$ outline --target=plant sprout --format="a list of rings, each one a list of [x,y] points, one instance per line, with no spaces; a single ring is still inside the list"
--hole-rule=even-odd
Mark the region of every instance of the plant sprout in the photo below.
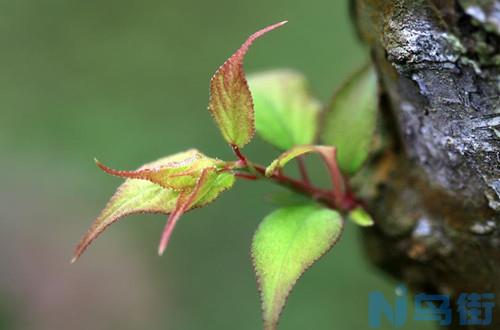
[[[255,233],[251,248],[253,263],[261,296],[264,329],[273,330],[277,328],[279,316],[295,283],[305,271],[337,242],[343,231],[345,217],[351,218],[357,224],[367,226],[374,223],[350,187],[348,176],[357,172],[368,157],[377,114],[377,85],[374,70],[368,66],[357,73],[338,90],[331,104],[322,112],[323,105],[310,94],[307,82],[303,75],[292,70],[278,70],[253,75],[247,80],[243,65],[244,57],[254,41],[267,33],[284,25],[285,21],[267,27],[251,35],[243,44],[216,72],[210,82],[210,98],[208,108],[223,137],[235,154],[235,160],[226,161],[209,157],[197,150],[192,149],[163,158],[132,171],[113,170],[96,160],[96,164],[105,172],[125,179],[77,246],[72,262],[76,261],[95,238],[109,226],[125,216],[140,213],[158,213],[169,215],[157,249],[160,256],[164,253],[176,224],[185,212],[208,205],[223,192],[231,188],[237,179],[248,180],[267,180],[307,197],[292,205],[283,206],[265,217]],[[252,162],[241,149],[253,139],[255,131],[266,141],[281,150],[281,154],[267,166]],[[328,171],[331,183],[331,189],[319,188],[310,179],[304,157],[312,153],[318,154]],[[300,171],[300,178],[290,177],[283,169],[290,161],[297,161]],[[319,135],[322,145],[315,144]]]

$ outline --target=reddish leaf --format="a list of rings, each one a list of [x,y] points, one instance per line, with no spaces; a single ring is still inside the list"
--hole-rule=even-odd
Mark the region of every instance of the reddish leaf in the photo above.
[[[209,109],[213,116],[224,138],[229,144],[237,146],[241,148],[251,140],[254,134],[254,111],[252,98],[245,75],[243,64],[244,57],[252,43],[258,38],[270,31],[285,24],[285,21],[269,26],[251,35],[245,42],[217,71],[211,79],[210,88],[210,92]]]
[[[222,166],[224,162],[207,157],[195,149],[179,154],[175,160],[158,166],[143,168],[133,171],[129,171],[115,170],[108,167],[96,160],[96,164],[105,172],[112,175],[132,179],[141,179],[150,181],[165,188],[180,191],[192,189],[196,183],[201,173],[205,168]]]
[[[166,248],[168,244],[171,235],[177,222],[183,214],[193,206],[203,195],[206,191],[202,188],[208,184],[209,186],[209,179],[211,174],[214,174],[214,170],[210,168],[203,170],[195,186],[192,191],[187,192],[185,191],[180,193],[176,203],[175,209],[170,213],[167,223],[162,234],[158,250],[159,255],[162,255]]]
[[[125,216],[140,213],[159,213],[163,214],[178,213],[177,218],[183,213],[191,209],[204,206],[212,202],[224,191],[231,187],[235,180],[234,175],[229,172],[221,172],[212,166],[202,170],[196,179],[193,188],[180,191],[165,188],[146,179],[128,178],[118,189],[106,206],[95,220],[88,231],[80,241],[75,251],[72,262],[76,261],[79,257],[92,242],[96,238],[109,226]],[[200,154],[195,149],[173,155],[142,166],[137,172],[159,168],[188,159],[194,154]],[[171,227],[170,234],[177,221],[174,217],[174,221],[169,222]]]

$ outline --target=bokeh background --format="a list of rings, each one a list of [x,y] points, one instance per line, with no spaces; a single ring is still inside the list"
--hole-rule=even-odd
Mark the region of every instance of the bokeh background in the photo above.
[[[209,155],[228,159],[232,157],[206,110],[209,78],[218,67],[254,30],[287,18],[289,25],[258,41],[247,56],[246,67],[249,72],[280,67],[296,68],[307,75],[318,98],[326,102],[338,84],[367,59],[367,51],[358,42],[350,22],[347,1],[313,1],[255,0],[251,1],[135,0],[84,1],[80,0],[17,0],[0,3],[0,329],[16,330],[159,329],[191,330],[261,329],[260,307],[249,256],[251,237],[258,223],[274,206],[266,202],[270,193],[280,191],[263,183],[242,182],[209,207],[189,213],[180,222],[165,256],[160,258],[155,254],[158,240],[165,221],[164,216],[136,216],[127,218],[107,231],[74,266],[69,263],[74,246],[121,181],[98,171],[93,162],[94,156],[115,168],[132,169],[145,162],[195,146]],[[371,267],[362,255],[357,228],[349,225],[340,243],[301,279],[291,297],[283,315],[281,329],[368,329],[368,293],[380,289],[393,298],[395,284]],[[264,162],[271,160],[277,153],[256,139],[247,150],[251,156]],[[409,322],[404,329],[428,329],[428,324]]]

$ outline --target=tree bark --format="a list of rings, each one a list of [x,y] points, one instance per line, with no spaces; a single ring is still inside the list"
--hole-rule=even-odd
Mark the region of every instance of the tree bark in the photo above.
[[[377,154],[368,170],[370,184],[361,190],[377,223],[374,227],[364,232],[364,241],[368,255],[377,266],[406,283],[414,290],[447,294],[455,301],[461,292],[496,293],[496,302],[491,329],[500,329],[500,54],[500,0],[351,0],[354,18],[360,36],[370,46],[373,59],[380,77],[383,134],[389,142],[389,146]],[[458,326],[458,315],[454,314],[451,328],[464,329],[486,328]]]

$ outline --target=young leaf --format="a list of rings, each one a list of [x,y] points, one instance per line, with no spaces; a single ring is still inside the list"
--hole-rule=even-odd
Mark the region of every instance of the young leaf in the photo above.
[[[209,109],[213,116],[223,136],[228,143],[240,148],[247,144],[252,138],[254,134],[254,111],[252,97],[248,86],[243,67],[243,61],[246,53],[251,45],[255,40],[268,32],[285,24],[285,21],[267,27],[251,35],[245,42],[217,71],[211,79],[210,88],[210,92]]]
[[[343,221],[339,213],[333,210],[323,208],[311,203],[281,208],[267,216],[259,226],[254,236],[252,246],[252,256],[260,292],[265,330],[276,330],[279,317],[287,298],[295,283],[308,268],[331,248],[341,235],[343,226]]]
[[[175,206],[169,217],[161,238],[158,251],[159,255],[162,255],[166,248],[170,237],[177,222],[182,215],[194,205],[200,201],[213,187],[217,182],[218,174],[214,168],[206,168],[201,173],[194,187],[191,191],[184,191],[180,193]]]
[[[310,152],[316,152],[316,146],[310,145],[302,145],[298,146],[295,146],[283,153],[268,166],[265,171],[265,175],[269,177],[273,175],[277,170],[282,168],[290,161],[295,158]]]
[[[315,152],[319,153],[323,161],[326,166],[331,178],[334,198],[338,206],[341,207],[343,202],[346,188],[344,179],[337,164],[336,148],[331,146],[304,145],[300,146],[296,146],[282,154],[276,159],[266,168],[265,173],[267,177],[274,175],[277,170],[282,168],[292,159],[311,152]]]
[[[182,191],[179,195],[175,208],[169,216],[159,244],[158,252],[160,256],[163,254],[168,244],[170,237],[177,222],[182,215],[188,210],[193,207],[198,207],[206,205],[215,199],[222,191],[226,190],[232,186],[235,180],[234,175],[227,173],[217,173],[214,168],[208,168],[203,170],[193,190],[189,191]]]
[[[371,216],[361,207],[357,207],[348,214],[348,218],[353,222],[360,226],[365,227],[371,226],[375,223],[374,222]]]
[[[312,144],[317,134],[318,116],[322,104],[312,97],[305,76],[293,70],[276,70],[249,76],[249,85],[253,97],[255,112],[255,122],[257,133],[266,141],[283,150],[291,148],[296,145]]]
[[[334,97],[325,115],[324,125],[322,129],[322,141],[326,144],[332,145],[336,147],[338,151],[338,162],[341,169],[347,173],[352,174],[356,172],[362,165],[368,156],[373,134],[375,129],[378,103],[377,78],[373,66],[367,66],[350,78],[338,91]]]
[[[80,241],[76,248],[72,262],[76,261],[79,257],[92,242],[96,238],[109,226],[120,219],[128,215],[143,213],[153,213],[168,214],[175,210],[181,194],[187,195],[190,190],[177,191],[168,189],[144,179],[127,179],[117,190],[112,198],[94,221],[89,230]],[[202,191],[197,194],[195,200],[190,203],[183,211],[203,206],[211,202],[217,198],[219,194],[228,189],[233,185],[235,179],[233,174],[226,172],[216,172],[213,167],[206,169],[210,171],[210,176],[206,179]],[[160,167],[189,158],[185,156],[193,155],[195,151],[192,150],[163,158],[157,161],[142,166],[138,171]]]
[[[165,189],[160,186],[144,180],[132,179],[127,179],[118,189],[112,198],[94,221],[90,228],[78,244],[75,250],[72,262],[75,262],[92,242],[96,238],[109,226],[125,216],[142,213],[153,213],[168,214],[174,209],[179,193],[169,189]]]
[[[204,155],[195,149],[192,149],[176,155],[174,160],[164,164],[152,167],[144,168],[134,171],[121,171],[112,169],[102,164],[96,160],[96,164],[104,171],[109,174],[121,177],[148,180],[165,188],[180,191],[191,189],[194,187],[203,170],[212,167],[221,166],[225,163],[216,159],[209,158]]]

